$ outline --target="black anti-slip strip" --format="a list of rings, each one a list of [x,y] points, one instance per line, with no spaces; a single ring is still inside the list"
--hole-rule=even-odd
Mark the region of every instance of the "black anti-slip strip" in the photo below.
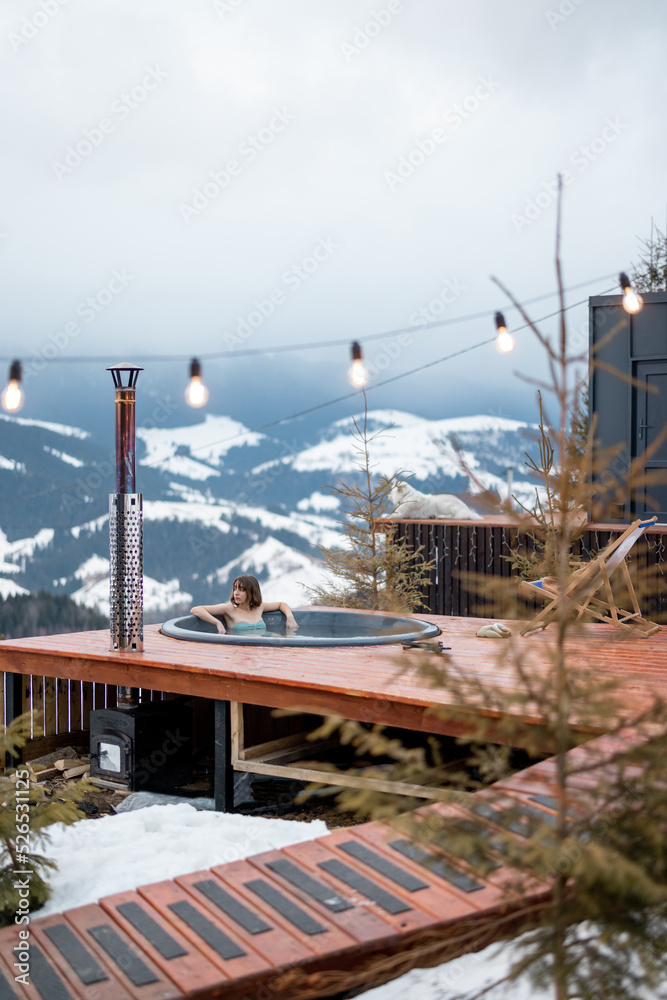
[[[229,960],[246,955],[245,951],[223,932],[211,921],[187,901],[183,900],[169,905],[169,909],[181,919],[225,960]]]
[[[557,808],[557,801],[555,797],[541,794],[529,796],[531,802],[535,802],[536,804],[544,806],[555,811]]]
[[[459,870],[441,858],[436,858],[424,849],[406,839],[400,839],[390,843],[391,847],[408,858],[418,863],[434,874],[458,888],[467,893],[484,888],[483,884],[478,882],[466,873]]]
[[[2,972],[0,970],[0,1000],[18,1000],[18,996],[12,988]]]
[[[326,932],[326,928],[312,918],[281,893],[263,880],[259,879],[244,884],[252,891],[284,916],[287,920],[306,934],[313,935]]]
[[[487,803],[478,802],[466,807],[476,814],[523,837],[529,837],[535,828],[542,823],[554,826],[556,821],[556,817],[527,805],[516,805],[507,810],[495,809]],[[516,815],[517,811],[521,814],[517,819]]]
[[[316,880],[292,862],[284,859],[280,859],[266,866],[314,899],[318,901],[333,912],[339,912],[352,908],[352,904],[340,896],[336,894],[334,889]]]
[[[223,889],[218,883],[211,879],[197,881],[194,886],[214,904],[220,910],[252,935],[261,933],[271,930],[271,926],[266,923],[255,913],[243,905]]]
[[[345,852],[386,877],[408,891],[413,892],[428,888],[428,884],[420,880],[404,869],[394,864],[386,858],[369,849],[364,845],[353,840],[339,845]]]
[[[152,983],[159,982],[159,978],[150,969],[128,946],[112,927],[108,923],[87,929],[89,933],[135,986],[143,986]]]
[[[377,884],[359,873],[354,869],[337,859],[319,862],[318,866],[376,903],[387,912],[393,915],[413,909],[407,903],[394,896]]]
[[[42,1000],[75,1000],[55,970],[50,964],[45,956],[36,945],[30,944],[29,981],[37,990]]]
[[[85,985],[89,985],[109,979],[107,974],[98,963],[95,957],[82,943],[70,928],[64,924],[58,924],[44,929],[46,935],[66,960],[79,978]]]
[[[168,960],[189,954],[186,950],[176,941],[140,906],[135,902],[131,901],[120,905],[116,908],[148,942],[156,948],[163,958]]]

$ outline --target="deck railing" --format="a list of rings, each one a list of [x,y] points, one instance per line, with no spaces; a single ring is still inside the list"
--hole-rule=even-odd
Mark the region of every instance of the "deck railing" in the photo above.
[[[395,525],[398,538],[405,538],[410,549],[415,552],[421,547],[424,559],[435,561],[428,582],[422,589],[424,609],[433,614],[472,617],[508,617],[512,607],[516,608],[516,587],[511,581],[518,581],[519,577],[509,558],[512,550],[534,551],[535,543],[528,532],[521,531],[506,517],[480,521],[422,521],[402,519],[383,520],[381,525]],[[642,611],[652,620],[667,621],[667,525],[656,525],[644,533],[628,557],[627,563],[637,591],[643,595]],[[628,525],[590,523],[580,538],[573,546],[572,555],[585,561],[593,557],[623,531]],[[504,596],[502,587],[494,596],[494,602],[480,595],[471,579],[487,577],[507,580],[509,585]]]

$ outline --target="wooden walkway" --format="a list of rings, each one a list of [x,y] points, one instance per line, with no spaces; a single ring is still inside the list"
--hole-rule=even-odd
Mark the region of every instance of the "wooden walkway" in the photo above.
[[[0,930],[0,999],[24,997],[51,1000],[106,1000],[204,998],[292,1000],[332,996],[345,989],[392,980],[415,966],[440,964],[520,931],[519,909],[534,916],[549,903],[548,885],[534,882],[528,894],[520,897],[507,888],[510,874],[498,854],[488,877],[477,875],[464,860],[453,855],[435,856],[387,824],[375,822],[332,832],[324,837],[102,898],[99,902],[30,922],[30,987],[15,983],[18,927]],[[540,824],[555,824],[554,764],[547,760],[498,783],[493,790],[504,792],[503,806],[491,805],[484,791],[470,798],[475,817],[487,825],[491,833],[502,830],[521,840]],[[471,822],[473,813],[463,806],[425,805],[419,814]],[[590,762],[610,742],[603,736],[570,752]],[[575,795],[585,807],[586,784]]]
[[[276,708],[298,709],[320,715],[336,714],[346,718],[452,736],[461,736],[472,729],[464,721],[437,717],[429,713],[430,706],[452,704],[448,690],[431,688],[413,672],[397,674],[406,657],[417,658],[421,654],[411,652],[403,656],[391,646],[296,648],[229,646],[182,641],[163,636],[156,625],[145,629],[144,652],[108,651],[108,630],[0,641],[0,671],[101,682]],[[620,678],[625,692],[624,703],[629,714],[642,709],[655,693],[667,698],[667,628],[647,639],[630,638],[606,625],[585,625],[579,638],[569,640],[569,660],[598,675]],[[444,642],[452,647],[451,660],[463,675],[482,676],[509,690],[517,686],[510,657],[499,663],[499,649],[521,648],[526,664],[539,673],[550,671],[553,629],[525,638],[516,635],[510,640],[479,639],[475,633],[486,620],[420,615],[442,627]],[[493,722],[499,715],[480,703],[474,712],[489,719],[489,741],[504,742],[501,730],[494,734]],[[542,724],[540,717],[527,711],[523,719],[532,732]],[[519,623],[507,622],[516,632]],[[545,740],[544,752],[553,750]],[[582,739],[595,733],[582,731]]]

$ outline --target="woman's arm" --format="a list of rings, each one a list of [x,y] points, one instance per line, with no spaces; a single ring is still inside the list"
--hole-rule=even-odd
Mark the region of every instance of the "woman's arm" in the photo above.
[[[263,602],[262,611],[280,611],[285,615],[287,628],[297,629],[298,625],[293,615],[292,609],[290,607],[286,602]]]
[[[232,606],[228,603],[211,606],[196,606],[191,608],[190,613],[203,620],[215,625],[218,632],[222,634],[226,633],[226,629],[223,623],[215,615],[221,616],[227,614]]]

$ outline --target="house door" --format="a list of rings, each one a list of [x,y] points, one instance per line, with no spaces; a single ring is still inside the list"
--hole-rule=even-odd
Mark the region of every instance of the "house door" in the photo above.
[[[635,511],[637,516],[657,514],[659,522],[667,522],[667,361],[637,362],[635,373],[637,384],[634,391],[635,407],[633,426],[634,443],[633,456],[640,459],[649,449],[635,492]]]

